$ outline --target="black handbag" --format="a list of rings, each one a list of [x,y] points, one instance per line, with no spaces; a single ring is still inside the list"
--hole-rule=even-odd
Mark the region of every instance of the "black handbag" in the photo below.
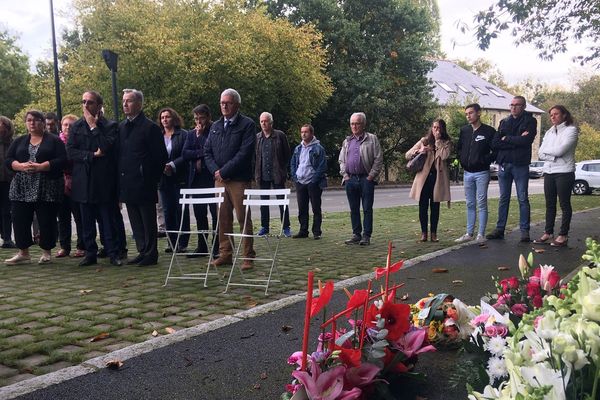
[[[419,153],[406,164],[406,168],[410,173],[414,173],[415,174],[419,172],[423,169],[425,162],[427,158],[427,154],[425,153]]]

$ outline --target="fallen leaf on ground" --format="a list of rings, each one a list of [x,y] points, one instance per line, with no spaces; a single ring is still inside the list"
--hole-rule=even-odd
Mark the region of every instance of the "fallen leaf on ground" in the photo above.
[[[106,367],[110,369],[118,369],[122,367],[123,366],[123,362],[119,359],[111,359],[106,362]]]
[[[150,334],[154,337],[157,337],[159,334],[157,330],[155,330]]]
[[[292,326],[284,325],[281,328],[281,330],[284,332],[288,332],[293,329]]]
[[[260,376],[260,379],[264,380],[267,379],[268,376],[266,372],[262,372]]]
[[[170,327],[166,327],[165,330],[168,334],[172,334],[176,332],[176,330],[174,328]]]
[[[452,283],[455,284],[462,284],[465,282],[462,280],[453,280]]]
[[[256,383],[253,385],[253,389],[257,389],[256,390],[260,389],[260,387],[261,387],[259,383]]]
[[[90,339],[90,342],[94,342],[102,340],[107,338],[110,337],[110,334],[106,332],[104,332],[97,335]]]
[[[506,266],[499,266],[497,269],[500,271],[505,271],[510,270],[510,267]]]
[[[537,248],[533,248],[534,252],[537,253],[543,253],[546,251],[543,249]]]
[[[408,299],[409,298],[409,294],[407,293],[405,294],[399,299],[403,300],[403,301]]]
[[[252,332],[253,333],[248,333],[250,334],[242,336],[239,338],[243,339],[247,339],[252,337],[256,334]]]
[[[93,291],[94,290],[88,289],[83,289],[78,292],[82,295],[85,295]]]
[[[97,272],[103,272],[103,268],[98,268],[94,271]]]
[[[434,273],[447,273],[448,271],[448,269],[444,268],[433,268],[432,271]]]
[[[322,270],[320,268],[316,267],[312,269],[314,270],[312,271],[317,272],[321,272]]]
[[[482,244],[477,245],[482,249],[487,248],[489,247],[487,245],[482,243]]]

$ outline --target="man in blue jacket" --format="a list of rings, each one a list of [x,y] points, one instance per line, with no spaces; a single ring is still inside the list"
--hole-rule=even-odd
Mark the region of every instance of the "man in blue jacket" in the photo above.
[[[510,116],[502,120],[492,142],[492,148],[498,152],[496,159],[499,166],[498,176],[500,193],[498,219],[495,230],[486,236],[487,239],[503,239],[508,215],[512,184],[514,180],[519,204],[520,217],[519,222],[521,233],[521,242],[530,242],[529,232],[530,226],[530,206],[528,197],[529,165],[531,163],[532,145],[537,132],[537,121],[530,113],[525,111],[527,101],[521,96],[515,96],[510,103]]]
[[[212,124],[208,138],[205,144],[204,152],[205,164],[214,177],[216,187],[225,187],[224,201],[221,205],[219,213],[219,258],[213,261],[215,267],[232,263],[232,249],[231,244],[225,234],[233,232],[233,210],[235,210],[237,219],[240,225],[240,231],[246,234],[253,235],[253,229],[250,211],[245,219],[244,190],[250,188],[253,171],[252,165],[256,139],[256,128],[253,120],[239,113],[242,98],[235,89],[226,89],[221,95],[220,100],[221,118]],[[252,238],[243,238],[242,245],[244,258],[255,258]],[[252,268],[252,260],[245,259],[240,269],[244,270]]]
[[[308,209],[309,201],[312,206],[313,216],[312,233],[315,240],[321,239],[322,232],[321,227],[322,220],[321,203],[321,196],[323,188],[327,186],[326,177],[326,171],[327,167],[325,150],[324,149],[314,135],[314,128],[311,124],[306,124],[301,127],[301,135],[302,141],[294,150],[290,165],[292,179],[295,183],[299,214],[298,217],[300,225],[299,232],[291,237],[296,238],[308,238],[308,228],[309,214]]]

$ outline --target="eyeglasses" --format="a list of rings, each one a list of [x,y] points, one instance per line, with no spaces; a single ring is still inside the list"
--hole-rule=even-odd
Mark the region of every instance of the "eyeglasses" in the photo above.
[[[231,106],[235,104],[234,102],[220,102],[220,106]]]
[[[27,118],[25,122],[28,123],[34,123],[43,122],[43,120],[38,118]]]
[[[81,101],[81,104],[84,105],[90,104],[91,105],[96,104],[96,102],[92,100],[85,100],[85,99]]]
[[[510,104],[511,109],[512,108],[519,107],[524,107],[525,105],[521,103],[517,104]]]

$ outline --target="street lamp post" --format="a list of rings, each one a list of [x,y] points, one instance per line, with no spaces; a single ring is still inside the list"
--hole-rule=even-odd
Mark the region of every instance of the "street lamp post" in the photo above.
[[[116,75],[118,62],[118,54],[106,49],[102,51],[102,55],[105,62],[107,66],[111,72],[112,88],[113,104],[114,120],[119,122],[119,104],[117,96],[117,79]]]

